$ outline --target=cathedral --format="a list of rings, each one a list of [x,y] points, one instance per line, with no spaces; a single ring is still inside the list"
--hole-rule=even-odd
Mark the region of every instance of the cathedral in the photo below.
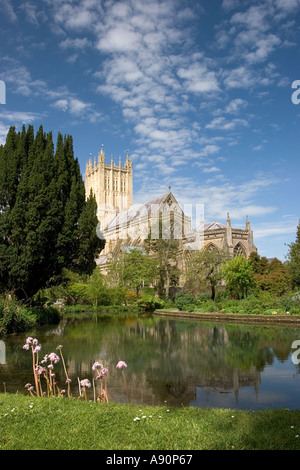
[[[106,241],[105,247],[98,258],[97,263],[105,274],[110,263],[115,260],[122,251],[128,251],[132,247],[142,247],[145,239],[150,238],[154,239],[160,236],[165,239],[171,238],[180,240],[180,255],[184,259],[184,254],[189,250],[215,249],[226,252],[230,258],[241,254],[247,259],[252,252],[257,251],[253,241],[253,233],[247,216],[244,230],[232,227],[230,217],[228,212],[225,225],[217,221],[205,223],[200,216],[197,227],[192,228],[191,217],[185,214],[172,192],[170,186],[168,192],[150,201],[137,205],[133,204],[133,172],[132,163],[127,154],[124,166],[122,166],[121,158],[117,166],[112,157],[110,164],[106,163],[102,146],[97,161],[90,158],[86,166],[85,177],[86,196],[88,197],[91,191],[95,196],[97,204],[98,228],[98,236],[103,237]]]

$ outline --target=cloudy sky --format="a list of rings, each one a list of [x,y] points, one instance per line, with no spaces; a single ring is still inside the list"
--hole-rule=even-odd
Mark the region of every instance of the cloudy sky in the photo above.
[[[108,162],[113,158],[124,162],[127,150],[133,162],[134,174],[134,203],[146,202],[167,192],[169,185],[181,206],[204,204],[205,221],[225,222],[228,211],[234,226],[243,228],[248,214],[260,256],[285,258],[287,251],[286,243],[294,242],[299,216],[299,190],[300,106],[292,102],[293,82],[300,79],[300,0],[126,0],[122,1],[100,0],[0,0],[0,79],[6,83],[6,104],[0,104],[0,142],[4,143],[9,125],[33,124],[35,132],[42,123],[45,132],[52,131],[55,140],[58,132],[73,135],[75,153],[79,160],[83,175],[89,156],[96,157],[102,145]]]

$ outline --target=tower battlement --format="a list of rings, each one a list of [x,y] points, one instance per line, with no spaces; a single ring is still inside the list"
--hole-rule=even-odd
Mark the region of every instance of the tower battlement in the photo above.
[[[119,163],[117,166],[112,156],[110,164],[105,162],[105,154],[102,146],[98,156],[98,162],[90,157],[86,165],[85,178],[85,183],[86,197],[89,197],[91,190],[95,197],[97,204],[97,213],[99,221],[128,209],[133,205],[133,190],[132,163],[127,153],[124,166],[122,166],[121,158],[119,158]]]

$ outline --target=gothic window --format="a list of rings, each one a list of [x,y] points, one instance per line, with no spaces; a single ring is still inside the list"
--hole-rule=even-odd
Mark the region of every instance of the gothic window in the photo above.
[[[124,193],[125,193],[125,182],[124,178],[122,178],[121,183],[121,192]]]
[[[240,242],[238,242],[235,247],[234,250],[234,256],[241,256],[241,255],[245,257],[245,250],[243,246]]]
[[[118,187],[118,181],[116,177],[114,179],[114,189],[113,187],[114,191],[117,191]]]
[[[213,252],[213,251],[217,252],[219,251],[217,247],[212,243],[210,243],[205,249],[205,251],[209,253],[209,252]]]
[[[105,189],[108,190],[109,188],[109,177],[107,176],[105,176]]]

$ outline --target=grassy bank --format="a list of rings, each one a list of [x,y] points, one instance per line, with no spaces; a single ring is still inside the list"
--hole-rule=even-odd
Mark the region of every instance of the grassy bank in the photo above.
[[[105,404],[66,399],[33,398],[25,396],[6,394],[0,394],[0,450],[173,450],[300,450],[300,411],[278,410],[271,410],[254,412],[218,409],[174,408],[109,403]]]

